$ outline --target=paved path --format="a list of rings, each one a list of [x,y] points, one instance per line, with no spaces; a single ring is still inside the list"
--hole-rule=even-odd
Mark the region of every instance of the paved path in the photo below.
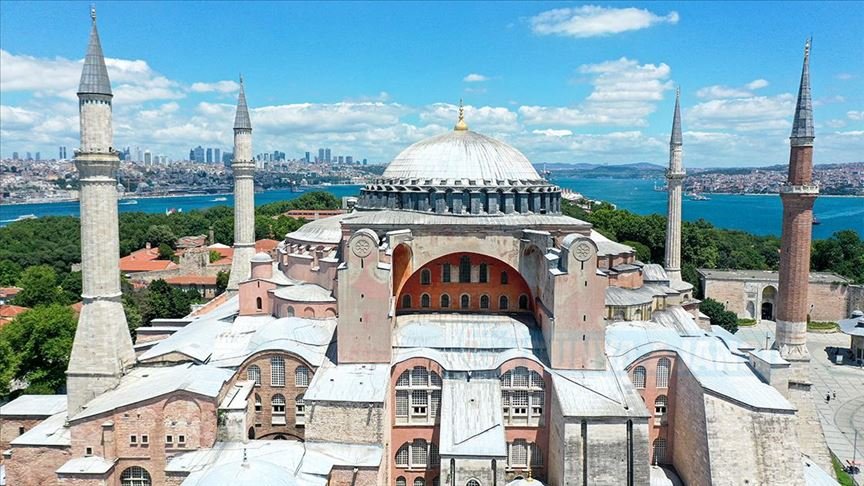
[[[847,365],[837,365],[831,362],[829,351],[832,348],[848,348],[850,337],[838,332],[825,334],[819,333],[808,333],[808,345],[811,355],[811,379],[813,383],[813,395],[829,448],[843,463],[854,458],[864,463],[864,369]],[[754,345],[764,348],[767,334],[772,343],[774,334],[774,323],[768,322],[749,327],[741,327],[736,336]],[[852,450],[857,430],[857,451]],[[861,484],[864,479],[859,473],[855,479]],[[826,402],[825,398],[828,393],[832,394],[831,402]]]

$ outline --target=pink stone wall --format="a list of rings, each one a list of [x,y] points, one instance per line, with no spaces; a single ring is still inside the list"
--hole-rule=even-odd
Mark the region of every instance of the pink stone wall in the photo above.
[[[251,280],[239,284],[240,306],[240,315],[246,316],[263,315],[272,315],[273,306],[272,301],[272,295],[268,291],[275,289],[276,285],[271,282],[263,280]],[[257,306],[260,298],[261,307]]]
[[[5,462],[6,472],[6,484],[10,486],[55,486],[60,484],[56,476],[55,471],[72,457],[68,448],[40,447],[23,447],[17,446],[12,448],[12,456],[10,460]]]

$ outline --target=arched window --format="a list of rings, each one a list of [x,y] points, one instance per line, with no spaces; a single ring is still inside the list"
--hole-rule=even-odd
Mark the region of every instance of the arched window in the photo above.
[[[299,365],[295,370],[295,385],[298,387],[308,387],[310,379],[310,372],[309,368],[303,365]]]
[[[425,479],[422,477],[416,477],[413,482],[413,486],[425,486]]]
[[[507,285],[509,282],[509,277],[507,272],[506,271],[502,271],[500,277],[500,283],[503,285]]]
[[[483,309],[488,309],[490,305],[490,300],[488,295],[482,295],[480,299],[480,308]]]
[[[305,425],[305,409],[304,394],[299,394],[295,399],[295,421],[296,425]]]
[[[285,362],[283,358],[277,356],[271,358],[270,362],[271,366],[271,386],[285,386]]]
[[[424,308],[429,308],[431,304],[431,300],[429,294],[422,294],[421,297],[421,307]]]
[[[470,283],[471,279],[471,264],[470,259],[466,254],[460,258],[459,271],[459,283]]]
[[[260,395],[256,394],[255,394],[254,398],[255,404],[255,412],[260,412],[263,410],[262,401]]]
[[[526,440],[522,439],[518,439],[508,445],[508,466],[512,468],[527,468],[529,461],[528,444]]]
[[[255,365],[250,365],[247,370],[247,380],[254,381],[256,385],[261,385],[261,371],[259,366]]]
[[[410,453],[411,467],[426,467],[428,463],[428,444],[426,440],[422,439],[415,439],[410,447]]]
[[[275,394],[271,399],[272,417],[272,425],[285,425],[285,417],[286,401],[283,395],[279,394]]]
[[[518,305],[519,303],[519,309],[522,310],[528,310],[528,296],[523,294],[524,295],[520,295]]]
[[[501,376],[502,404],[505,424],[512,425],[522,425],[535,426],[540,425],[543,413],[545,400],[544,381],[540,374],[525,367],[520,366],[508,371]]]
[[[634,386],[638,389],[644,389],[646,384],[646,369],[642,366],[637,366],[633,371],[633,382]]]
[[[256,309],[260,311],[261,310],[263,309],[263,302],[261,297],[257,297],[256,300]]]
[[[450,283],[451,281],[451,265],[448,263],[444,263],[442,266],[442,282],[445,283]]]
[[[485,263],[481,263],[479,266],[479,282],[482,283],[487,283],[488,281],[488,265]]]
[[[407,482],[405,477],[399,476],[396,480],[396,486],[407,486]],[[398,468],[398,463],[397,466]]]
[[[666,415],[668,400],[666,395],[659,395],[655,401],[655,415]]]
[[[670,360],[664,357],[659,359],[657,363],[656,374],[656,386],[659,388],[667,388],[668,384],[670,367]]]
[[[402,307],[407,309],[412,307],[411,296],[410,294],[404,294],[402,298]]]
[[[406,468],[409,466],[409,444],[404,444],[397,451],[395,459],[395,463],[397,467]]]
[[[438,418],[440,409],[442,380],[436,372],[429,372],[425,367],[417,366],[412,369],[404,371],[398,378],[395,386],[396,390],[395,416],[397,424],[434,424]]]
[[[420,279],[420,283],[423,285],[430,285],[431,283],[431,270],[427,268],[425,268],[421,270]]]
[[[653,464],[666,463],[666,440],[663,438],[657,438],[653,443]]]
[[[440,307],[443,308],[449,308],[450,306],[450,296],[447,294],[442,294],[440,300]]]
[[[124,470],[121,475],[121,486],[151,486],[152,484],[150,474],[144,468],[137,466],[133,466]]]
[[[467,294],[462,294],[460,298],[460,305],[461,309],[469,309],[470,305],[470,296]]]
[[[481,483],[476,479],[472,479],[474,478],[470,479],[466,482],[466,486],[481,486]]]
[[[502,295],[499,299],[499,310],[508,310],[509,306],[509,300],[507,296],[506,295]]]

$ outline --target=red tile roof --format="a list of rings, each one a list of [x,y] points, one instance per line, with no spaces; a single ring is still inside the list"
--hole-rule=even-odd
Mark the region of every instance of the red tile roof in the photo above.
[[[177,264],[169,260],[160,260],[158,248],[145,248],[134,252],[124,257],[120,258],[120,268],[121,272],[141,272],[172,269],[177,267]]]
[[[215,286],[217,281],[217,276],[185,275],[181,275],[179,276],[166,278],[165,281],[170,285],[206,285]]]
[[[30,309],[26,307],[19,306],[13,305],[0,305],[0,327],[1,327],[10,322],[18,315]]]

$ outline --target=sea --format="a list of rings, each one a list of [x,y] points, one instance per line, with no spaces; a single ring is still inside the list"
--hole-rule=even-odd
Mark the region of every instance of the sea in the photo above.
[[[683,218],[688,221],[704,219],[721,228],[736,229],[759,235],[780,235],[782,211],[780,197],[776,195],[706,194],[707,200],[694,200],[685,194],[683,204]],[[580,193],[590,199],[607,201],[637,214],[666,213],[666,193],[653,189],[663,181],[646,179],[596,179],[564,178],[552,180],[558,186]],[[813,226],[813,238],[823,239],[840,230],[852,229],[864,238],[864,197],[844,196],[821,196],[815,201],[814,212],[819,224]],[[233,195],[227,194],[159,197],[125,198],[119,201],[119,212],[164,213],[171,210],[184,212],[220,205],[233,205]],[[23,216],[79,216],[79,205],[77,201],[23,204],[0,204],[0,227]],[[303,193],[280,189],[255,193],[256,205],[299,197]],[[304,191],[325,190],[338,197],[358,195],[361,185],[333,185],[304,188]]]

